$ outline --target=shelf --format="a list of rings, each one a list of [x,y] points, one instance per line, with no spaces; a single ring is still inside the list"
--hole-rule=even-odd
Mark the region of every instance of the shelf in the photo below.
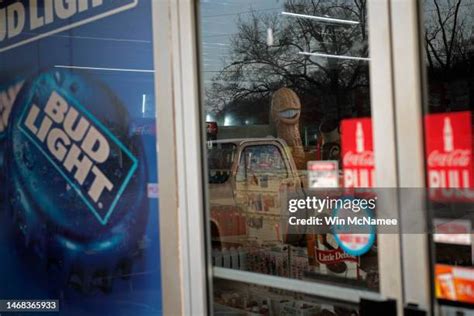
[[[218,267],[213,267],[213,276],[216,278],[259,285],[307,294],[318,296],[322,298],[326,298],[358,304],[362,298],[364,299],[380,301],[385,299],[380,294],[372,291],[334,285],[292,279],[244,271]]]

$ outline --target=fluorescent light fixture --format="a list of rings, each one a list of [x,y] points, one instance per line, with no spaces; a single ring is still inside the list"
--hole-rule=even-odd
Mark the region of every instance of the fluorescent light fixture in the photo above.
[[[142,97],[142,112],[143,116],[145,115],[146,107],[146,94],[143,94]]]
[[[268,29],[267,27],[267,46],[273,46],[274,43],[273,30],[270,26]]]
[[[324,22],[338,23],[343,24],[355,25],[360,24],[360,22],[351,20],[338,19],[326,17],[308,15],[304,14],[300,14],[282,11],[281,14],[283,15],[300,18],[304,18],[316,20]]]
[[[366,57],[360,57],[341,55],[334,55],[321,53],[301,52],[297,53],[301,55],[302,55],[318,57],[323,57],[341,59],[357,60],[366,61],[370,61],[370,58]]]
[[[109,71],[122,72],[134,72],[149,73],[153,73],[156,71],[152,70],[142,69],[121,68],[109,68],[95,67],[77,66],[57,65],[53,66],[56,68],[76,69],[91,70]]]

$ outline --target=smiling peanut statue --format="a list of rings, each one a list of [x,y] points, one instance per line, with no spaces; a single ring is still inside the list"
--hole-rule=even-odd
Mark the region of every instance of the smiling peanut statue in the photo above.
[[[277,136],[285,141],[291,149],[294,160],[298,169],[306,169],[306,162],[304,149],[303,147],[299,129],[299,122],[301,110],[301,106],[300,99],[293,90],[284,87],[279,89],[273,94],[271,104],[271,118],[276,128]]]

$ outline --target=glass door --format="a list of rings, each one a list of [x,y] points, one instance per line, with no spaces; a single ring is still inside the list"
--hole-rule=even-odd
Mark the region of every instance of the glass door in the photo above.
[[[426,181],[429,192],[427,199],[428,213],[428,222],[432,229],[430,241],[431,251],[431,279],[433,297],[438,315],[474,315],[474,257],[472,235],[473,186],[472,139],[472,115],[474,107],[473,80],[473,38],[474,22],[472,13],[474,1],[454,1],[426,0],[421,4],[424,57],[422,63],[424,70],[425,99],[423,104],[424,150]]]
[[[295,0],[227,0],[196,1],[203,142],[203,157],[205,196],[205,215],[210,295],[209,310],[215,314],[290,315],[364,315],[364,301],[382,302],[391,298],[401,314],[401,269],[397,200],[390,188],[397,187],[394,120],[388,1],[341,0],[321,1]],[[345,231],[346,224],[328,224],[327,219],[342,218],[345,211],[359,214],[360,218],[395,220],[394,228],[385,231],[381,226],[367,225],[358,231]],[[370,206],[377,198],[377,209],[384,209],[383,216]],[[373,190],[382,187],[387,189],[381,193]]]
[[[411,309],[418,309],[433,315],[474,315],[472,282],[474,275],[472,253],[472,118],[472,32],[473,28],[472,11],[472,1],[452,0],[428,0],[424,1],[391,1],[394,105],[396,117],[397,161],[397,177],[401,192],[398,197],[401,221],[401,243],[403,283],[403,299],[406,304],[411,304]]]

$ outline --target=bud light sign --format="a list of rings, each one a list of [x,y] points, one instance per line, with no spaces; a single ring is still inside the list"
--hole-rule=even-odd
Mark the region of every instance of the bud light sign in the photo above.
[[[116,0],[112,1],[94,0],[74,0],[70,1],[60,0],[32,0],[24,1],[17,1],[7,5],[0,6],[0,52],[8,50],[54,34],[133,8],[137,5],[138,0]]]
[[[471,187],[472,179],[472,142],[471,117],[470,112],[456,112],[458,113],[440,114],[430,114],[425,117],[425,134],[428,188],[447,188],[466,189]]]
[[[101,224],[106,224],[116,204],[137,166],[137,160],[123,144],[104,126],[81,105],[74,99],[67,100],[57,91],[53,90],[44,100],[32,100],[33,94],[23,113],[18,127],[51,163],[67,181],[79,194],[85,205],[95,216]],[[120,167],[122,171],[125,167],[126,172],[114,173],[109,171]]]
[[[139,316],[160,315],[162,311],[159,214],[157,133],[136,133],[136,126],[156,127],[152,11],[156,1],[121,0],[0,0],[0,226],[0,286],[0,300],[57,302],[60,315],[69,316],[134,315]],[[33,314],[46,311],[33,304],[27,310]],[[23,314],[25,309],[11,311]]]
[[[374,186],[375,179],[374,156],[372,134],[372,124],[370,118],[360,118],[355,119],[346,119],[341,122],[341,130],[342,138],[341,142],[342,148],[342,162],[344,173],[344,186],[348,188],[368,188]]]

